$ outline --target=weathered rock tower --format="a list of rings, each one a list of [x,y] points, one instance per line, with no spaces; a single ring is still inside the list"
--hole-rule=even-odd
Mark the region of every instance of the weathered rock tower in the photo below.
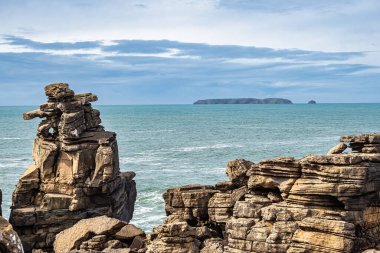
[[[13,194],[13,200],[10,221],[21,238],[26,252],[36,249],[51,250],[56,234],[65,229],[70,227],[80,219],[104,215],[128,221],[132,218],[136,196],[135,182],[131,179],[136,175],[132,172],[121,173],[119,167],[118,147],[115,133],[107,131],[100,125],[101,121],[98,110],[92,108],[91,103],[97,100],[97,96],[91,93],[75,94],[66,83],[54,83],[46,86],[45,91],[48,101],[39,107],[41,108],[24,114],[24,119],[28,120],[36,117],[44,118],[39,125],[33,148],[34,163],[25,172],[20,179]]]

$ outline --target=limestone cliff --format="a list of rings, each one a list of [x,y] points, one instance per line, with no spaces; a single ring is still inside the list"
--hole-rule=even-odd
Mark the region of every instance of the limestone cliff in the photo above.
[[[118,147],[115,133],[106,131],[100,124],[101,120],[99,111],[92,108],[91,103],[97,100],[97,96],[91,93],[81,94],[75,94],[66,83],[55,83],[46,86],[45,91],[48,101],[39,107],[41,108],[24,114],[24,119],[28,120],[36,117],[44,118],[38,127],[33,149],[34,162],[25,172],[20,179],[13,194],[10,221],[21,238],[26,252],[36,249],[51,251],[56,234],[65,229],[70,227],[81,219],[104,215],[128,221],[132,218],[136,193],[135,182],[133,181],[134,173],[130,172],[121,173],[119,167]]]
[[[166,212],[168,216],[164,224],[155,228],[149,239],[147,252],[153,253],[162,252],[188,252],[217,253],[221,252],[238,253],[248,252],[297,253],[305,252],[312,253],[358,253],[380,244],[380,134],[365,134],[363,135],[341,137],[341,143],[329,151],[329,155],[313,155],[298,159],[285,157],[262,161],[257,164],[244,160],[235,160],[227,164],[227,174],[230,180],[213,186],[205,185],[193,185],[169,189],[164,194]],[[348,146],[352,152],[343,153]]]

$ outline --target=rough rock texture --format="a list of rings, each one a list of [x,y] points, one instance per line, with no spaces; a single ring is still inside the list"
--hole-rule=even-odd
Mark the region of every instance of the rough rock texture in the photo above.
[[[2,214],[1,206],[2,202],[2,192],[0,189],[0,252],[3,253],[24,253],[21,241],[17,234],[13,229],[12,225],[5,219],[1,216]]]
[[[84,253],[88,252],[95,253],[108,253],[117,252],[121,253],[136,252],[144,252],[145,242],[145,233],[140,229],[132,225],[117,219],[104,216],[94,217],[96,218],[83,219],[70,228],[63,231],[56,235],[56,239],[54,243],[54,253]]]
[[[344,152],[348,147],[347,144],[343,143],[339,143],[328,151],[327,155],[340,154]]]
[[[374,248],[380,243],[380,133],[354,136],[345,136],[341,138],[341,143],[347,143],[353,152],[341,154],[344,145],[340,145],[335,154],[307,156],[301,159],[285,157],[262,161],[257,164],[243,160],[230,161],[227,166],[227,174],[231,181],[219,183],[214,186],[194,185],[169,189],[164,194],[166,212],[168,216],[164,224],[155,228],[153,232],[148,238],[147,252],[200,252],[204,253],[219,252],[241,253],[246,252],[298,253],[302,252],[315,253],[355,253]]]
[[[66,83],[56,83],[45,86],[45,92],[48,97],[48,101],[40,106],[40,109],[24,113],[24,119],[28,120],[37,117],[44,118],[39,125],[33,148],[34,163],[27,169],[20,179],[13,194],[10,221],[21,238],[26,252],[36,249],[51,250],[56,234],[74,224],[81,219],[103,215],[117,218],[128,222],[132,217],[136,195],[135,183],[132,179],[136,175],[132,172],[121,173],[119,169],[118,147],[115,133],[106,131],[100,124],[99,111],[92,108],[91,103],[97,100],[96,95],[90,93],[82,94],[75,94]]]

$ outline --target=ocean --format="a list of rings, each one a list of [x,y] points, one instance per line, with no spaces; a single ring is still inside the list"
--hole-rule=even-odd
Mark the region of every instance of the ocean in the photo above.
[[[102,123],[108,131],[116,131],[119,149],[121,171],[135,171],[138,194],[134,216],[131,223],[147,231],[162,222],[165,215],[162,194],[167,188],[189,184],[212,184],[227,180],[225,173],[225,164],[230,160],[241,158],[257,162],[263,159],[281,156],[301,157],[310,154],[323,154],[338,143],[340,135],[380,132],[380,104],[320,104],[312,105],[304,104],[282,105],[159,105],[117,106],[94,106],[101,111]],[[27,167],[32,163],[32,145],[39,120],[23,121],[21,113],[38,108],[36,106],[13,106],[11,107],[0,107],[0,188],[3,192],[3,217],[9,218],[12,192],[19,178]]]

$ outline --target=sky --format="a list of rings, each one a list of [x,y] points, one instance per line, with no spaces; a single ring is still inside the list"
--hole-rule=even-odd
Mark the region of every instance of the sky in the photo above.
[[[251,97],[255,98],[278,97],[289,99],[296,103],[304,103],[312,99],[322,103],[341,102],[380,102],[380,1],[376,0],[286,0],[75,0],[58,1],[33,0],[0,0],[0,105],[37,105],[45,100],[43,90],[44,85],[54,82],[67,82],[77,92],[93,92],[99,96],[99,104],[189,104],[199,99]]]

